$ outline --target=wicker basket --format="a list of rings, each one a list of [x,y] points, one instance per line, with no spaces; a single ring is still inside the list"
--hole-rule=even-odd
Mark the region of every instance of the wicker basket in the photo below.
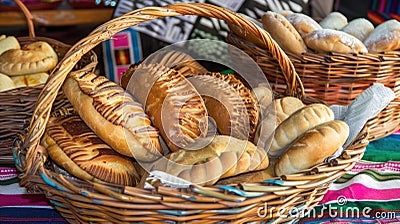
[[[398,87],[400,83],[400,51],[393,51],[382,53],[350,54],[343,54],[335,53],[323,54],[305,53],[298,55],[288,52],[286,52],[294,66],[300,78],[307,96],[323,100],[328,105],[347,105],[357,97],[362,91],[366,89],[374,83],[381,83],[390,88],[394,91],[396,98],[380,113],[372,119],[368,121],[369,133],[369,140],[372,141],[389,135],[400,128],[400,90]],[[263,49],[231,32],[228,36],[227,42],[239,48],[244,51],[252,57],[264,72],[271,85],[276,92],[285,92],[287,87],[286,82],[283,78],[278,62],[269,50]],[[294,84],[299,91],[301,91],[297,80]]]
[[[239,26],[262,37],[265,42],[280,61],[281,68],[292,78],[286,80],[295,80],[297,75],[290,61],[283,51],[272,41],[268,33],[256,27],[253,23],[230,11],[216,6],[199,3],[170,5],[162,7],[151,7],[139,9],[109,21],[97,28],[85,38],[75,44],[53,72],[39,97],[28,132],[15,142],[13,150],[17,167],[21,169],[21,184],[30,190],[44,192],[52,204],[69,223],[121,223],[144,222],[152,223],[161,222],[177,223],[182,222],[213,223],[225,221],[231,223],[240,223],[265,220],[280,222],[299,219],[298,216],[289,216],[289,208],[295,208],[299,212],[304,212],[318,204],[333,182],[353,167],[356,162],[361,158],[368,143],[367,128],[363,129],[353,143],[346,149],[340,157],[328,163],[324,163],[296,174],[279,177],[259,183],[242,183],[238,185],[201,187],[195,185],[182,189],[162,186],[152,189],[128,186],[119,186],[78,180],[52,171],[49,167],[46,150],[38,144],[44,132],[52,107],[55,102],[57,93],[69,72],[84,54],[103,41],[107,40],[120,31],[138,24],[142,22],[167,16],[194,15],[217,18]]]
[[[2,92],[0,92],[0,164],[10,164],[14,163],[11,150],[12,144],[15,137],[18,133],[22,131],[25,126],[28,126],[38,97],[44,85],[40,85],[32,87],[22,87]],[[17,38],[21,45],[28,44],[37,41],[45,41],[51,45],[60,59],[64,56],[71,46],[54,39],[45,37],[39,37],[35,36],[33,20],[34,19],[30,12],[20,0],[14,0],[18,5],[26,18],[29,32],[29,36],[25,37],[19,37]],[[84,67],[92,62],[97,64],[97,55],[92,51],[83,57],[83,60],[74,68],[76,69]]]

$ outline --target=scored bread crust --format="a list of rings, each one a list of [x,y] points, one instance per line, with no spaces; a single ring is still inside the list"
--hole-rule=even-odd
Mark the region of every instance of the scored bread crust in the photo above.
[[[167,159],[161,159],[155,163],[152,170],[160,170],[179,177],[199,185],[214,185],[219,179],[236,175],[242,173],[264,169],[268,167],[269,161],[268,157],[263,149],[258,148],[252,143],[246,140],[241,140],[230,136],[222,135],[216,135],[208,145],[198,150],[180,150],[167,155]]]
[[[44,136],[42,140],[42,144],[47,150],[51,159],[62,168],[74,176],[83,179],[99,182],[104,182],[122,185],[135,186],[139,181],[139,177],[133,164],[129,159],[115,152],[111,147],[106,144],[76,115],[58,118],[53,117],[49,119]]]
[[[320,124],[334,119],[334,115],[332,110],[324,104],[315,103],[303,107],[296,111],[292,114],[286,119],[276,128],[268,155],[273,158],[280,157],[291,143],[305,132],[310,129]]]
[[[127,91],[133,94],[141,103],[145,105],[145,110],[154,124],[159,130],[161,135],[171,151],[176,151],[179,149],[183,149],[193,144],[196,140],[206,136],[208,128],[208,114],[203,100],[195,88],[182,74],[175,70],[160,64],[141,64],[135,71],[132,77],[134,85],[127,85]]]
[[[58,62],[58,58],[57,54],[51,46],[47,42],[41,41],[37,41],[23,46],[19,49],[11,49],[7,51],[0,55],[0,71],[10,76],[14,76],[21,75],[44,72],[47,72],[55,67]]]
[[[159,134],[156,128],[153,127],[149,118],[144,112],[141,104],[134,100],[134,98],[121,87],[102,76],[98,76],[93,73],[73,72],[69,76],[64,83],[63,88],[64,93],[80,116],[84,121],[98,136],[115,150],[122,154],[136,159],[142,161],[155,161],[161,154],[161,146],[158,138]]]
[[[282,15],[276,12],[268,11],[262,17],[263,27],[279,45],[283,49],[291,52],[296,54],[300,54],[307,51],[307,47],[303,40],[301,36],[292,24]]]
[[[347,124],[340,120],[333,120],[321,124],[307,131],[294,142],[281,157],[275,165],[275,172],[277,176],[292,174],[309,168],[322,162],[327,158],[331,156],[344,144],[348,137],[349,133],[349,128]]]

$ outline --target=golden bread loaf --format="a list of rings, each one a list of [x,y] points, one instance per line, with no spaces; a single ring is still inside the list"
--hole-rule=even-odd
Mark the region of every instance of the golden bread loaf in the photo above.
[[[7,51],[0,55],[0,72],[1,72],[10,76],[15,76],[29,74],[44,72],[47,72],[54,68],[58,62],[58,58],[57,54],[54,50],[51,45],[46,42],[42,41],[37,41],[23,46],[19,49],[11,49]]]
[[[355,37],[361,41],[363,42],[369,35],[374,29],[374,25],[368,20],[364,18],[358,18],[351,21],[344,27],[343,27],[341,31],[345,32]]]
[[[275,165],[275,172],[277,176],[292,174],[312,167],[322,162],[327,158],[333,155],[344,143],[348,137],[349,133],[349,128],[347,124],[340,120],[333,120],[321,124],[307,131],[289,146],[285,153],[283,154]]]
[[[364,41],[365,46],[368,48],[369,52],[379,52],[392,51],[400,49],[400,22],[394,19],[383,22],[377,26]]]
[[[76,72],[70,73],[63,86],[63,91],[77,112],[84,121],[98,136],[115,150],[120,153],[138,160],[149,161],[153,161],[161,156],[161,149],[159,139],[159,134],[156,128],[153,127],[149,118],[144,112],[142,105],[136,101],[129,93],[125,92],[123,88],[112,82],[103,76],[98,76],[93,73]]]
[[[69,115],[71,116],[57,118],[53,117],[49,119],[41,144],[46,148],[51,159],[59,166],[64,169],[73,176],[83,179],[102,183],[103,182],[124,185],[135,186],[139,181],[139,177],[133,164],[128,158],[117,153],[109,146],[105,143],[94,133],[88,127],[77,115]]]
[[[219,179],[255,170],[259,170],[267,168],[269,163],[268,157],[263,149],[259,149],[252,143],[246,140],[240,140],[230,136],[220,135],[216,135],[210,142],[208,145],[198,150],[180,150],[172,153],[166,156],[168,159],[162,158],[158,161],[157,161],[153,167],[154,170],[160,170],[192,182],[199,185],[214,185]]]
[[[194,143],[198,139],[206,136],[208,128],[208,114],[203,99],[192,84],[181,74],[175,70],[164,66],[160,64],[142,64],[136,68],[132,78],[134,85],[128,85],[126,90],[136,97],[141,104],[145,105],[145,110],[152,122],[159,130],[161,135],[171,151],[176,151],[179,149],[183,149]]]
[[[305,106],[301,100],[295,97],[288,96],[286,97],[279,98],[274,100],[274,104],[276,113],[276,120],[278,126],[281,123],[286,119],[293,113],[299,109]]]
[[[262,17],[262,21],[263,27],[279,45],[283,49],[296,54],[300,54],[307,51],[307,47],[302,38],[298,32],[292,24],[282,15],[274,12],[268,11]]]
[[[38,85],[43,84],[47,81],[49,75],[45,72],[41,72],[41,73],[32,74],[16,76],[12,76],[11,79],[13,80],[17,87],[25,87],[34,86]]]
[[[294,27],[302,37],[306,34],[313,31],[318,29],[322,29],[322,27],[313,19],[307,15],[306,15],[302,13],[293,13],[287,16],[286,17],[286,18]]]
[[[322,28],[327,29],[340,30],[349,23],[346,16],[339,12],[331,12],[322,20],[319,23]]]
[[[0,73],[0,92],[9,90],[13,89],[17,87],[16,85],[10,77],[4,74]]]
[[[280,157],[291,143],[305,132],[310,129],[320,124],[334,119],[334,115],[332,110],[324,104],[315,103],[303,107],[296,111],[292,114],[286,119],[276,128],[272,142],[268,154],[271,157]]]
[[[342,31],[335,30],[331,29],[322,29],[318,30],[315,30],[305,35],[303,38],[306,44],[309,48],[322,53],[336,52],[337,53],[367,53],[368,51],[362,41],[351,35]]]

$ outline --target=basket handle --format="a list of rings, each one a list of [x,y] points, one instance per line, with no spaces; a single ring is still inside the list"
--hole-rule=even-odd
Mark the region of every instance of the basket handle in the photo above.
[[[111,20],[101,25],[94,30],[86,37],[82,39],[74,45],[57,65],[53,71],[38,98],[28,131],[25,137],[23,146],[24,150],[26,164],[24,168],[24,175],[35,174],[38,166],[33,164],[40,164],[40,154],[38,146],[51,112],[52,105],[56,98],[57,94],[68,74],[82,57],[84,55],[100,43],[110,38],[117,33],[121,31],[146,21],[153,20],[162,17],[188,15],[193,15],[217,18],[233,24],[258,36],[265,42],[271,52],[277,59],[286,77],[291,82],[288,86],[294,86],[296,80],[297,74],[292,63],[284,52],[265,30],[260,28],[252,22],[236,13],[231,11],[214,5],[201,3],[183,3],[169,5],[162,7],[147,7],[135,10],[117,18]],[[290,94],[294,96],[296,93],[296,89],[291,89]]]
[[[33,22],[34,18],[32,14],[31,14],[29,10],[24,3],[23,3],[19,0],[13,0],[19,7],[23,13],[26,19],[28,27],[29,35],[29,37],[34,38],[35,36],[34,26]]]

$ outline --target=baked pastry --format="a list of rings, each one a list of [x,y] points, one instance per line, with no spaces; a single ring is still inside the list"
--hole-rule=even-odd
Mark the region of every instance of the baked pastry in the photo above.
[[[268,152],[268,155],[275,158],[280,157],[291,143],[298,137],[308,130],[320,124],[334,119],[334,115],[332,110],[324,104],[315,103],[303,107],[298,110],[292,114],[286,119],[276,128],[270,149]]]
[[[364,18],[358,18],[349,22],[346,26],[342,28],[342,31],[347,33],[357,38],[361,41],[363,42],[369,35],[374,29],[374,25],[368,20]]]
[[[331,12],[322,20],[319,23],[322,28],[327,29],[340,30],[349,23],[346,16],[339,12]]]
[[[17,39],[13,36],[9,36],[7,37],[4,35],[1,36],[4,37],[0,39],[0,55],[6,51],[12,49],[19,49],[21,48],[19,43]]]
[[[0,72],[1,72],[10,76],[15,76],[43,72],[47,72],[54,68],[58,62],[58,57],[56,53],[52,47],[46,42],[42,41],[38,41],[28,44],[24,45],[21,49],[11,49],[7,51],[0,55]]]
[[[12,81],[13,80],[17,87],[25,87],[34,86],[38,85],[43,84],[47,81],[49,75],[47,74],[49,73],[42,72],[40,73],[26,75],[14,76],[11,77]]]
[[[93,181],[102,183],[103,182],[111,183],[121,185],[135,186],[139,181],[139,177],[131,160],[117,153],[109,146],[100,139],[77,115],[72,115],[65,117],[51,117],[48,122],[41,143],[46,149],[51,159],[60,167],[64,169],[70,174],[81,179]]]
[[[198,74],[206,73],[207,69],[200,64],[189,55],[185,53],[177,51],[159,51],[155,54],[153,54],[146,58],[146,59],[139,62],[131,65],[127,70],[121,74],[120,85],[125,89],[126,89],[132,76],[138,67],[143,64],[149,65],[160,64],[167,68],[171,68],[177,71],[184,76],[188,76]]]
[[[370,52],[380,52],[391,51],[400,49],[400,22],[394,19],[383,22],[377,26],[364,41],[365,45]]]
[[[300,54],[307,51],[307,47],[304,42],[302,38],[298,32],[292,24],[282,15],[274,12],[268,11],[262,17],[262,21],[263,27],[279,45],[283,49],[296,54]]]
[[[322,27],[313,19],[307,15],[306,15],[302,13],[293,13],[286,16],[286,18],[294,27],[302,37],[306,34],[315,30],[322,29]]]
[[[4,74],[0,73],[0,92],[9,90],[13,89],[17,87],[13,81],[10,77]]]
[[[63,91],[76,111],[84,121],[99,137],[116,151],[126,156],[133,157],[137,160],[142,161],[153,161],[161,156],[161,149],[159,139],[159,134],[156,128],[153,127],[149,118],[144,112],[142,105],[136,101],[130,94],[125,92],[123,88],[112,82],[103,76],[98,76],[91,72],[71,72],[63,84]]]
[[[196,140],[207,135],[208,125],[208,114],[203,99],[192,84],[181,74],[175,70],[164,66],[160,64],[141,64],[136,70],[134,74],[131,78],[136,85],[128,85],[126,90],[136,97],[141,104],[145,105],[145,111],[149,116],[152,122],[159,130],[161,135],[171,151],[176,151],[179,149],[184,149],[195,143]]]
[[[331,29],[321,29],[319,30],[315,30],[305,35],[303,38],[308,47],[318,52],[325,53],[331,52],[340,53],[367,53],[368,51],[364,44],[360,40],[353,36],[342,31],[335,30]]]
[[[292,174],[309,168],[322,162],[327,158],[335,153],[345,142],[349,134],[349,128],[347,124],[340,120],[332,120],[319,125],[307,131],[289,146],[287,150],[278,161],[275,166],[275,172],[277,176]]]
[[[274,100],[274,104],[276,113],[276,119],[277,125],[278,125],[296,111],[301,108],[305,106],[301,100],[295,97],[288,96],[286,97],[279,98]]]
[[[261,83],[259,84],[251,90],[251,93],[253,97],[257,102],[259,107],[260,115],[260,117],[262,117],[266,115],[268,106],[273,102],[273,94],[270,87],[266,84],[265,83]]]
[[[213,137],[208,145],[198,150],[180,150],[167,155],[167,159],[163,158],[156,162],[152,170],[160,170],[192,182],[199,185],[214,185],[219,179],[255,170],[261,170],[267,168],[269,163],[268,157],[263,149],[260,149],[250,142],[246,140],[240,140],[231,136],[221,135],[217,135]]]
[[[224,75],[215,72],[211,72],[189,77],[188,78],[204,100],[208,113],[215,121],[220,134],[226,135],[245,140],[253,140],[259,118],[258,105],[250,91],[242,82],[233,75]]]

